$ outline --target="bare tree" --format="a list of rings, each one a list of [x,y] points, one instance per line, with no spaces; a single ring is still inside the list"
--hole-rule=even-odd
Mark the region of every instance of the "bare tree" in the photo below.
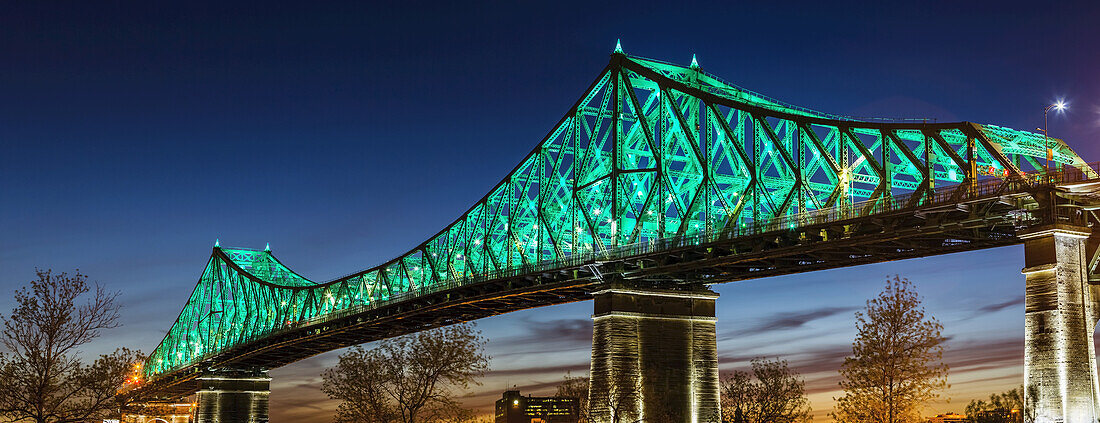
[[[386,340],[370,351],[357,346],[340,356],[338,365],[322,373],[322,390],[331,398],[341,400],[336,417],[337,422],[387,423],[391,422],[412,423],[427,421],[450,421],[466,419],[471,415],[464,412],[451,393],[452,388],[466,388],[488,369],[488,357],[483,352],[485,340],[470,323],[452,326]]]
[[[101,330],[118,327],[119,307],[115,302],[118,294],[106,292],[97,284],[93,293],[87,283],[87,277],[78,272],[71,276],[65,273],[54,274],[49,270],[36,270],[37,278],[29,286],[17,290],[14,297],[16,306],[9,315],[0,316],[5,329],[0,340],[6,351],[0,354],[0,415],[14,422],[58,423],[79,422],[101,419],[117,413],[119,406],[115,397],[134,365],[140,360],[140,353],[123,349],[101,356],[88,366],[80,361],[78,348],[98,337]],[[81,298],[90,293],[90,297],[81,303]]]
[[[567,373],[564,377],[563,382],[557,386],[556,397],[569,397],[578,399],[578,407],[579,423],[586,423],[590,421],[588,403],[590,378],[581,376],[573,377]]]
[[[751,421],[756,397],[756,392],[750,373],[741,371],[735,371],[721,383],[721,396],[722,417],[725,422],[741,423]]]
[[[868,301],[865,312],[856,312],[857,337],[853,343],[853,355],[846,358],[840,373],[844,379],[840,384],[845,393],[836,403],[832,417],[841,423],[906,423],[919,421],[921,409],[926,402],[938,396],[938,391],[946,387],[947,366],[942,363],[943,342],[942,326],[934,317],[926,315],[920,299],[911,282],[896,275],[887,281],[884,291],[876,298]]]
[[[790,370],[786,361],[757,358],[752,361],[752,374],[737,370],[722,382],[723,404],[723,414],[726,422],[737,423],[791,423],[809,421],[811,417],[807,399],[804,394],[804,383],[794,371]]]
[[[608,385],[606,389],[591,391],[589,399],[589,421],[605,421],[609,423],[639,423],[643,421],[642,411],[638,409],[642,394],[641,378],[637,375],[618,372],[615,378],[615,382]]]

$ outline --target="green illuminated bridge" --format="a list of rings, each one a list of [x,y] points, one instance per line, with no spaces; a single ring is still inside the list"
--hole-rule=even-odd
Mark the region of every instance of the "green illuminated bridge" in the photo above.
[[[838,116],[798,107],[740,88],[702,70],[694,60],[687,66],[626,55],[617,49],[598,76],[526,157],[487,194],[436,235],[391,261],[329,282],[313,281],[287,268],[268,250],[215,247],[180,315],[144,365],[144,381],[127,393],[136,400],[179,397],[198,391],[202,375],[218,369],[270,369],[338,348],[527,308],[590,299],[611,287],[699,292],[710,284],[1024,243],[1028,233],[1047,226],[1087,228],[1093,220],[1096,172],[1061,140],[994,125]],[[1089,243],[1088,271],[1096,257]]]

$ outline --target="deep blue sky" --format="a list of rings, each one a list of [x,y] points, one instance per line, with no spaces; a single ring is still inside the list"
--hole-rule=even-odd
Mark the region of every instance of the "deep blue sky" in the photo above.
[[[778,4],[713,3],[483,4],[411,2],[388,6],[359,2],[317,4],[162,4],[102,2],[10,2],[0,12],[0,292],[10,292],[30,280],[35,266],[80,270],[123,294],[125,328],[109,332],[89,353],[120,345],[151,351],[174,319],[198,277],[215,237],[224,245],[261,247],[268,242],[285,263],[322,281],[376,264],[408,250],[450,222],[498,181],[543,137],[605,64],[618,37],[627,53],[684,63],[695,53],[705,70],[744,87],[795,104],[837,114],[916,117],[993,123],[1025,130],[1042,124],[1042,107],[1063,96],[1070,104],[1069,113],[1051,119],[1051,135],[1064,138],[1088,161],[1100,160],[1100,24],[1097,2],[924,2],[867,5],[793,2]],[[721,286],[719,337],[724,369],[739,366],[754,354],[784,355],[808,376],[817,410],[828,410],[835,371],[853,332],[851,311],[879,289],[885,274],[900,272],[917,281],[933,312],[944,320],[956,349],[947,356],[957,362],[1002,354],[1004,359],[955,375],[952,403],[934,410],[962,409],[969,397],[1016,384],[1022,360],[1021,250],[1016,247]],[[496,371],[470,402],[480,406],[512,383],[537,393],[568,368],[585,372],[590,304],[582,303],[513,314],[483,321]],[[276,418],[325,421],[332,408],[315,389],[317,375],[335,353],[278,370],[273,407]],[[563,335],[560,354],[542,358],[527,353],[554,349],[533,334]],[[0,299],[0,310],[10,309],[10,300]]]

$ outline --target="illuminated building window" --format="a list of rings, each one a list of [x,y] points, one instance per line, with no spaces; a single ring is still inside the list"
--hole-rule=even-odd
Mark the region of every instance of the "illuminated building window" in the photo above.
[[[579,399],[564,397],[544,397],[522,396],[518,390],[504,391],[502,398],[496,401],[495,418],[495,423],[576,423],[579,419]]]

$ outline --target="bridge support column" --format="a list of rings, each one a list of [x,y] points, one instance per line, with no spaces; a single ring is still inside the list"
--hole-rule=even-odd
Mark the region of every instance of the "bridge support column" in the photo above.
[[[1026,277],[1025,322],[1025,359],[1024,382],[1028,408],[1034,404],[1036,422],[1096,422],[1100,414],[1097,410],[1099,387],[1097,379],[1093,334],[1099,310],[1094,310],[1087,274],[1086,240],[1091,232],[1089,228],[1065,225],[1056,225],[1041,228],[1019,236],[1024,240],[1025,266],[1022,272]]]
[[[702,423],[719,422],[719,378],[717,364],[715,321],[715,301],[717,294],[704,288],[693,291],[672,291],[631,288],[611,288],[594,294],[594,325],[589,402],[593,423],[632,421]]]
[[[126,404],[122,410],[121,423],[192,423],[194,408],[191,403],[167,402],[157,402],[132,403]]]
[[[213,371],[199,377],[198,381],[200,385],[197,395],[196,423],[268,423],[268,404],[270,389],[270,378],[265,370],[243,371],[225,371]]]

